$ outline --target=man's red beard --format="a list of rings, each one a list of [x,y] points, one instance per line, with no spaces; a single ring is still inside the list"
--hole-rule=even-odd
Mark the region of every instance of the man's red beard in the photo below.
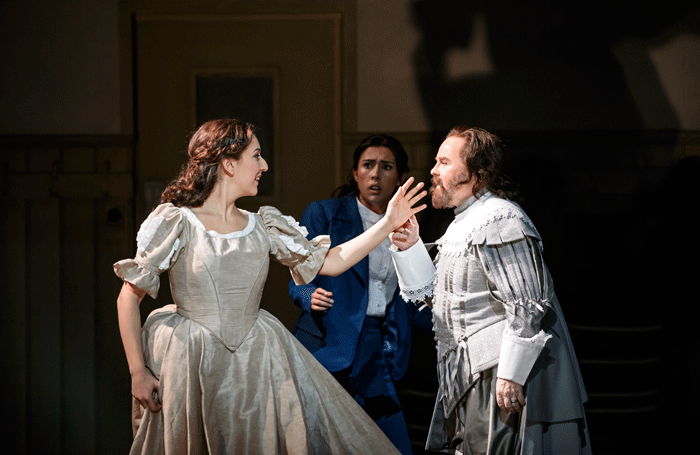
[[[433,176],[431,179],[431,186],[429,190],[429,193],[431,197],[433,208],[447,208],[450,201],[451,195],[447,191],[439,178]]]

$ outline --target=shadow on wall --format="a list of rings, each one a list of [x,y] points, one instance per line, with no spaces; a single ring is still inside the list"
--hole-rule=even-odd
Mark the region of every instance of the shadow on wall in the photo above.
[[[414,56],[418,85],[423,106],[433,134],[430,145],[435,152],[452,125],[479,126],[500,135],[512,153],[509,174],[523,187],[523,207],[543,234],[546,261],[555,279],[558,294],[570,325],[591,400],[587,406],[594,450],[601,454],[614,453],[630,440],[620,436],[628,433],[642,452],[661,442],[653,439],[669,412],[675,415],[699,403],[682,403],[670,392],[689,382],[689,357],[677,347],[691,345],[689,321],[697,320],[697,305],[685,303],[697,298],[688,286],[700,270],[692,262],[698,253],[689,218],[698,199],[696,182],[700,171],[700,158],[692,157],[676,162],[679,121],[644,48],[636,54],[633,88],[616,55],[619,43],[631,38],[650,46],[659,46],[683,33],[700,33],[687,15],[697,17],[700,9],[675,1],[645,5],[627,0],[601,5],[552,1],[467,2],[456,0],[418,0],[413,3],[414,19],[423,36]],[[421,215],[421,237],[430,243],[442,234],[454,215],[448,210],[435,210],[430,206]],[[459,51],[479,46],[489,56],[481,71],[455,68]],[[665,125],[662,139],[650,137],[647,113],[652,109],[656,125]],[[646,104],[640,109],[640,88]],[[650,435],[646,438],[632,437],[633,433]],[[620,365],[620,373],[610,373]]]
[[[446,130],[456,124],[480,126],[493,130],[583,130],[638,129],[646,126],[629,88],[622,68],[615,54],[615,47],[624,40],[634,37],[649,45],[674,38],[672,30],[694,7],[678,1],[658,2],[642,8],[639,3],[627,0],[597,5],[589,2],[574,3],[549,0],[534,3],[521,0],[505,2],[466,2],[458,0],[418,0],[413,4],[414,20],[423,37],[414,55],[418,84],[426,115],[433,130]],[[678,121],[664,93],[651,61],[647,55],[646,62],[637,62],[635,79],[643,81],[645,98],[655,100],[656,123],[670,129],[677,128]],[[470,69],[467,61],[459,68],[459,51],[476,47],[487,55],[487,62]]]
[[[663,44],[681,33],[700,33],[690,21],[682,22],[690,12],[695,18],[700,12],[697,7],[675,0],[641,8],[638,2],[570,3],[550,0],[534,3],[521,0],[505,2],[466,2],[458,0],[416,0],[413,4],[413,19],[421,34],[421,40],[414,54],[417,82],[424,111],[432,132],[431,146],[436,151],[447,131],[456,124],[482,127],[493,132],[546,132],[625,131],[628,137],[641,133],[647,126],[616,55],[616,44],[633,37],[650,47]],[[634,78],[635,92],[645,100],[644,112],[653,111],[655,122],[670,130],[678,129],[679,121],[663,89],[646,50],[635,52]],[[437,235],[448,222],[444,214],[429,207],[423,217],[435,220],[435,228],[426,225],[426,236]]]

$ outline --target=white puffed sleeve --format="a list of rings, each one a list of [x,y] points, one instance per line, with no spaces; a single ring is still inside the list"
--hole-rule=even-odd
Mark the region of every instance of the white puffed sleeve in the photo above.
[[[142,290],[155,299],[158,293],[160,284],[159,275],[163,272],[171,268],[177,259],[183,246],[183,213],[171,203],[159,205],[142,224],[137,235],[137,252],[135,258],[121,260],[113,265],[115,273],[123,280],[132,284]]]
[[[290,216],[285,216],[276,208],[269,206],[262,206],[258,212],[262,217],[271,245],[271,253],[277,261],[289,268],[296,285],[307,284],[313,280],[324,263],[326,255],[331,245],[330,236],[322,234],[309,241],[306,236],[309,232]]]
[[[393,244],[390,249],[399,280],[400,294],[407,302],[422,302],[432,296],[436,269],[422,240],[419,238],[418,242],[406,250],[400,251]]]

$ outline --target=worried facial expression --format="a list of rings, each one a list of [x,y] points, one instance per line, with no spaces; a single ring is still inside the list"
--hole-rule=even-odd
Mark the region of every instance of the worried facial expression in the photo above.
[[[401,179],[399,175],[394,155],[389,148],[381,146],[370,146],[362,154],[357,165],[357,169],[353,169],[353,176],[358,186],[358,198],[362,204],[377,213],[384,213],[386,207]]]
[[[465,138],[453,136],[446,139],[439,148],[436,158],[436,163],[431,172],[432,177],[430,191],[433,207],[440,208],[457,207],[474,194],[474,187],[477,179],[472,179],[460,152],[465,147]]]
[[[238,160],[230,160],[228,164],[231,166],[233,182],[239,190],[242,196],[253,196],[257,194],[259,181],[263,172],[268,171],[268,166],[261,154],[261,149],[257,137],[253,135],[250,143],[242,153]]]

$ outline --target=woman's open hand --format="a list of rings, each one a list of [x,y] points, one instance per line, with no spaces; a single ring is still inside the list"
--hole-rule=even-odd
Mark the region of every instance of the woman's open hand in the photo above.
[[[386,214],[387,219],[391,224],[392,230],[395,230],[403,225],[411,217],[422,210],[426,208],[426,204],[421,204],[420,206],[414,207],[415,204],[428,194],[425,190],[419,192],[424,185],[421,181],[412,188],[410,188],[415,178],[411,177],[402,185],[401,185],[389,202]]]

